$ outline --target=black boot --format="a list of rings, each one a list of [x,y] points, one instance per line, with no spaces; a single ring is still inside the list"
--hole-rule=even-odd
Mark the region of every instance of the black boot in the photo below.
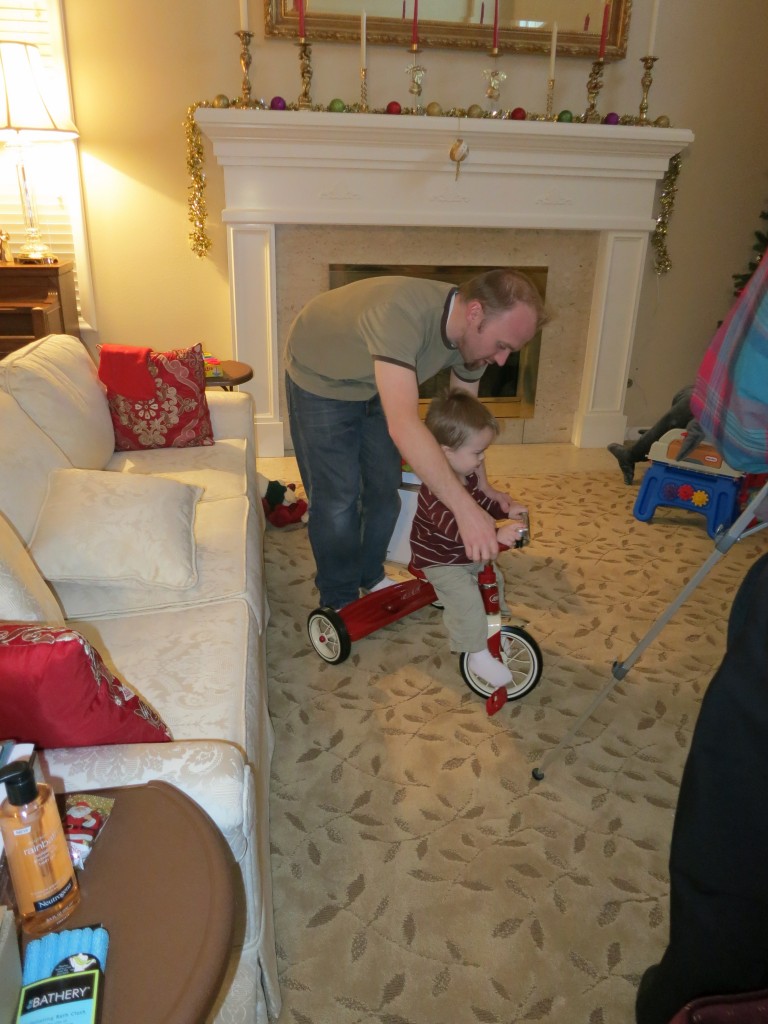
[[[616,459],[622,472],[625,484],[629,485],[633,484],[635,464],[632,460],[625,445],[617,443],[607,445],[607,449]]]

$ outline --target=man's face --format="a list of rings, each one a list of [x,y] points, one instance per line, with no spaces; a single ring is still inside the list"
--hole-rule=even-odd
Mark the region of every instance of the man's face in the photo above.
[[[537,328],[536,312],[528,305],[519,303],[511,309],[494,316],[485,316],[479,302],[473,301],[468,304],[466,312],[466,326],[464,335],[457,345],[466,365],[473,370],[492,363],[503,366],[510,353],[519,351],[535,335]]]

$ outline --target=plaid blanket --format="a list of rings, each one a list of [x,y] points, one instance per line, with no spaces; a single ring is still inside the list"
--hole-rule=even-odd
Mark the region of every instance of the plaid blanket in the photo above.
[[[761,262],[715,335],[699,368],[691,406],[704,431],[714,442],[729,465],[746,472],[758,473],[768,470],[768,257]]]

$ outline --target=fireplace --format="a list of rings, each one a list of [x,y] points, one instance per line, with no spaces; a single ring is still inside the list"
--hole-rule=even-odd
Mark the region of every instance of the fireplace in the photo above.
[[[547,266],[547,305],[553,316],[542,332],[535,408],[531,417],[504,420],[503,442],[570,441],[584,447],[598,447],[623,435],[626,422],[622,408],[657,185],[671,157],[693,141],[688,130],[377,115],[199,109],[195,115],[224,171],[234,357],[254,365],[254,379],[243,387],[254,395],[258,453],[281,456],[290,442],[284,422],[280,354],[288,326],[303,304],[328,285],[329,263]],[[448,153],[459,137],[470,147],[458,179]]]

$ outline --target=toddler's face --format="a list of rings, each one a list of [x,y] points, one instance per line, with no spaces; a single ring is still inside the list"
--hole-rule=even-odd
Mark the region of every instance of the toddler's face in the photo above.
[[[460,478],[465,478],[479,469],[483,462],[486,449],[490,446],[494,437],[494,432],[490,427],[473,432],[464,444],[457,448],[452,449],[442,446],[447,460],[454,471]]]

